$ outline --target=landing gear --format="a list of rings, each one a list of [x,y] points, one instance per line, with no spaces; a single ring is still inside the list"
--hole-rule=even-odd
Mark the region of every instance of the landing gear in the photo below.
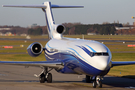
[[[42,73],[39,78],[40,83],[44,83],[45,81],[45,77],[44,73]]]
[[[96,88],[97,83],[95,82],[97,81],[93,81],[93,88]]]
[[[99,88],[102,88],[102,82],[100,81],[97,82]]]
[[[52,69],[48,70],[49,69],[45,67],[41,73],[42,74],[36,75],[37,74],[33,75],[40,78],[39,79],[40,83],[45,83],[43,82],[47,81],[47,83],[52,83],[52,75],[53,74],[49,73]]]
[[[50,73],[48,73],[47,77],[46,80],[47,78],[47,83],[52,83],[52,74]]]
[[[102,84],[101,77],[96,77],[93,82],[93,88],[96,88],[97,84],[99,88],[102,88]]]
[[[92,77],[91,77],[87,75],[86,76],[86,83],[90,83],[92,81]]]

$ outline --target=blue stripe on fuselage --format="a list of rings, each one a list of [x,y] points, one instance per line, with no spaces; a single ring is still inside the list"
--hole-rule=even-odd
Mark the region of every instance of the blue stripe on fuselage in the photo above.
[[[68,68],[70,67],[70,69],[76,72],[81,72],[81,73],[95,76],[99,75],[102,71],[97,69],[85,62],[79,58],[80,57],[70,55],[66,55],[67,58],[69,58],[67,62],[67,60],[61,60],[65,63],[69,63],[65,66],[65,68],[69,67]],[[68,71],[63,71],[62,69],[62,74],[64,72],[65,73]],[[62,57],[63,57],[63,56],[62,55]],[[71,59],[71,57],[72,57],[72,58]],[[71,64],[71,65],[70,66],[70,64]]]
[[[75,45],[82,49],[89,55],[90,53],[90,51],[86,48],[83,46],[81,46]]]
[[[87,61],[87,60],[82,57],[77,51],[72,48],[68,48],[72,50],[83,59]]]
[[[89,47],[93,52],[97,52],[95,50],[88,45],[85,46]]]
[[[49,45],[49,43],[47,43],[47,45],[50,49],[51,47]]]
[[[46,10],[45,12],[45,16],[48,29],[49,37],[52,38],[53,38],[51,31],[52,26],[51,25],[49,22],[49,19],[48,21]],[[51,28],[50,29],[50,27],[51,27]]]
[[[50,6],[51,16],[52,16],[53,24],[55,24],[54,19],[51,8],[51,2],[49,2]]]
[[[77,73],[81,72],[81,73],[95,76],[100,74],[102,71],[97,69],[85,62],[76,55],[73,55],[69,53],[63,53],[57,52],[59,53],[55,53],[53,55],[49,55],[46,53],[49,57],[54,58],[54,61],[57,61],[57,59],[63,62],[65,66],[63,66],[65,67],[61,70],[57,72],[66,73],[73,73],[77,72]],[[49,53],[53,53],[54,52],[48,52],[48,50],[46,51]],[[76,52],[75,50],[71,49],[72,50]],[[61,57],[58,56],[61,55]]]

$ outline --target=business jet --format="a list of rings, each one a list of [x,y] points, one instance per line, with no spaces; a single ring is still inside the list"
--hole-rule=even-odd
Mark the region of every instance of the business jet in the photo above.
[[[52,74],[49,72],[53,69],[55,69],[57,72],[65,74],[82,74],[86,75],[86,82],[88,83],[92,81],[93,81],[93,88],[96,88],[97,86],[100,88],[102,88],[102,83],[101,81],[104,76],[109,72],[112,67],[117,66],[124,65],[128,65],[135,64],[135,61],[116,62],[112,61],[112,56],[110,51],[108,47],[101,43],[96,41],[90,40],[77,39],[71,38],[67,38],[63,37],[63,33],[64,33],[66,29],[63,25],[59,24],[55,24],[55,23],[52,12],[52,8],[83,8],[83,6],[68,6],[56,5],[50,4],[52,3],[48,1],[46,2],[45,2],[41,5],[3,5],[3,7],[14,7],[33,8],[41,8],[45,14],[46,21],[48,33],[49,35],[49,40],[45,46],[44,48],[40,43],[36,42],[33,43],[28,46],[27,50],[29,55],[33,57],[37,57],[38,56],[44,51],[46,61],[0,61],[1,64],[19,65],[30,66],[34,66],[43,68],[43,71],[38,75],[34,75],[37,77],[39,77],[40,81],[40,83],[44,83],[45,81],[48,83],[52,83]]]

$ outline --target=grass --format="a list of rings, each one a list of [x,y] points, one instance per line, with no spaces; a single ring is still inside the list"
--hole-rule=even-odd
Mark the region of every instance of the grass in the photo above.
[[[84,35],[85,40],[86,39],[95,40],[135,40],[135,35]],[[82,35],[69,35],[71,36],[67,35],[63,35],[66,37],[75,38],[81,38],[84,36]]]
[[[12,39],[13,38],[18,39],[18,38],[22,39],[26,39],[26,36],[0,36],[0,38],[8,38]],[[39,35],[41,36],[30,36],[32,40],[33,39],[47,39],[48,37],[48,35],[43,35],[45,36]]]
[[[129,78],[129,74],[132,78],[135,78],[135,65],[126,65],[122,66],[118,66],[111,68],[110,72],[107,74],[109,75],[123,77],[127,77],[128,76]],[[135,61],[135,53],[113,53],[112,56],[112,61]]]
[[[25,42],[24,40],[0,40],[0,58],[1,56],[0,60],[3,61],[45,61],[45,57],[44,54],[42,54],[38,57],[34,57],[34,58],[28,55],[27,51],[27,47],[32,43],[36,41],[29,41]],[[43,45],[43,48],[47,42],[48,41],[37,41]],[[10,49],[6,49],[2,47],[4,46],[12,46],[14,47]],[[3,37],[7,38],[11,38],[12,37],[13,39],[13,36],[4,37],[6,36]],[[17,38],[22,38],[24,37],[18,36],[14,37]],[[36,38],[39,39],[40,39],[44,36],[38,36],[41,38]],[[24,45],[24,47],[20,47],[20,45]],[[23,54],[16,54],[18,53],[25,53]],[[32,38],[33,36],[35,40],[36,39],[33,35]],[[36,37],[38,37],[37,35]]]
[[[22,40],[13,40],[15,41],[9,40],[0,40],[0,60],[3,61],[45,61],[45,57],[43,53],[38,57],[32,57],[27,54],[27,47],[32,43],[36,41],[28,41],[26,42]],[[118,53],[112,53],[112,61],[135,61],[135,48],[129,47],[126,46],[129,44],[135,44],[135,42],[124,42],[126,43],[120,42],[104,42],[104,44],[111,50],[109,51],[116,52],[120,52]],[[128,65],[126,66],[121,66],[113,67],[108,74],[109,75],[123,77],[130,77],[135,78],[135,65]],[[94,40],[135,40],[135,35],[126,35],[111,35],[113,36],[107,35],[95,35],[89,36],[91,35],[85,35],[84,38]],[[33,39],[47,39],[48,36],[30,36],[32,40]],[[10,36],[6,37],[4,36],[0,36],[0,38],[21,38],[25,39],[27,37],[15,36],[16,37]],[[82,35],[73,35],[69,36],[65,35],[65,37],[76,38],[82,38]],[[8,45],[13,46],[13,49],[5,49],[1,47],[5,45]],[[47,42],[48,41],[39,41],[41,40],[37,41],[42,44],[44,47]],[[20,53],[20,52],[25,54],[8,54],[11,53]],[[24,45],[24,47],[20,47],[20,45]],[[132,53],[126,53],[129,52],[132,51]],[[4,53],[6,54],[1,54]]]
[[[32,57],[27,54],[9,54],[1,55],[0,53],[0,58],[1,56],[0,61],[45,61],[45,57],[43,53],[38,57]]]
[[[112,60],[115,61],[135,61],[135,53],[112,53]]]

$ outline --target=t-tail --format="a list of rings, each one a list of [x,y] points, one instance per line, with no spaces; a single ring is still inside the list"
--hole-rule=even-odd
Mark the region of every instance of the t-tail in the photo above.
[[[62,5],[64,6],[60,5],[54,5],[50,3],[52,2],[44,2],[43,5],[3,5],[3,7],[16,7],[31,8],[40,8],[45,12],[45,16],[46,20],[47,28],[49,36],[50,39],[54,38],[57,39],[61,39],[62,38],[62,34],[64,33],[66,29],[63,25],[59,24],[60,25],[55,24],[55,23],[52,12],[52,8],[83,8],[83,6],[68,6]]]

